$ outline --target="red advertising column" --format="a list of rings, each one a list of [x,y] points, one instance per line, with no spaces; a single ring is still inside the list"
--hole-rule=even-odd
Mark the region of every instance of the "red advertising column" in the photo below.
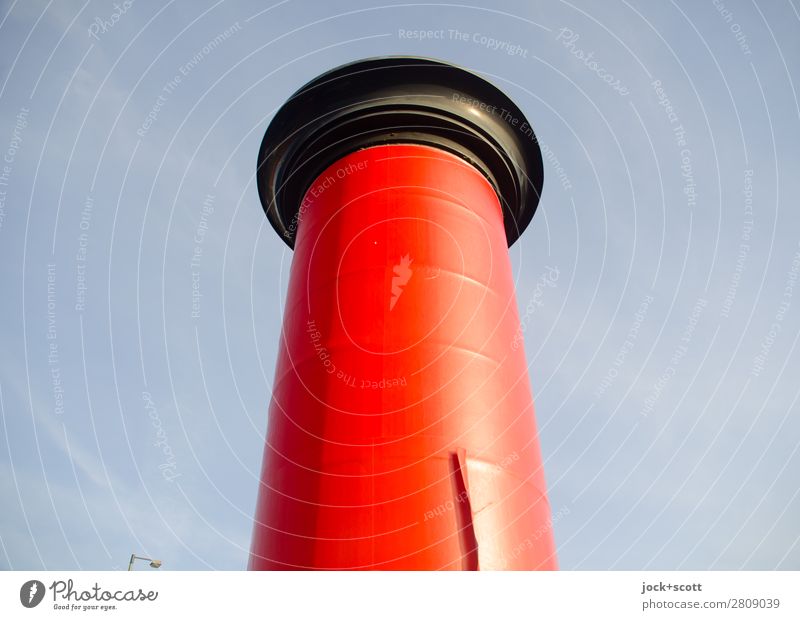
[[[277,114],[264,139],[259,164],[259,191],[270,221],[294,252],[270,412],[249,569],[473,570],[557,568],[551,521],[507,248],[532,218],[541,188],[541,160],[536,142],[520,111],[501,92],[472,73],[435,61],[411,58],[383,58],[349,65],[322,76],[302,89]]]

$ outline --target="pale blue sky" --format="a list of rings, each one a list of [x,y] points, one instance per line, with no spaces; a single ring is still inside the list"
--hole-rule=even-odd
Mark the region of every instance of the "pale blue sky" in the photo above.
[[[559,552],[563,569],[800,569],[800,385],[797,372],[800,329],[800,157],[800,17],[793,1],[611,2],[373,3],[355,0],[320,2],[134,2],[122,12],[107,2],[45,2],[2,2],[0,29],[0,297],[0,495],[0,569],[123,569],[131,552],[163,559],[165,569],[242,569],[246,564],[290,252],[269,228],[258,201],[253,175],[260,140],[275,110],[296,88],[327,69],[368,56],[407,54],[441,58],[478,71],[509,94],[530,119],[546,151],[544,195],[533,224],[511,250]],[[414,30],[434,31],[433,38],[408,38]],[[193,318],[193,275],[200,299]],[[559,270],[552,287],[536,283]]]

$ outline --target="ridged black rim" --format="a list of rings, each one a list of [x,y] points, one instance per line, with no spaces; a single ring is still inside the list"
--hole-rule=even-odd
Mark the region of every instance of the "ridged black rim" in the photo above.
[[[342,66],[320,76],[296,92],[277,112],[263,139],[258,159],[257,182],[262,205],[274,229],[289,246],[293,248],[299,208],[304,195],[313,180],[332,163],[355,150],[381,144],[407,143],[431,145],[456,154],[473,164],[487,177],[497,193],[503,208],[505,232],[510,247],[531,221],[539,201],[543,180],[542,158],[536,137],[521,111],[504,93],[482,78],[461,68],[431,59],[408,57],[386,57],[366,60]]]

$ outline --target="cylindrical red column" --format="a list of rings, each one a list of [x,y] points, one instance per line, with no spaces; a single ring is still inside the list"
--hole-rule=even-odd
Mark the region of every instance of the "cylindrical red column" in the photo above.
[[[311,181],[294,222],[295,248],[272,400],[249,568],[255,569],[554,569],[556,562],[546,491],[524,352],[516,343],[519,326],[503,213],[496,191],[482,172],[462,158],[436,147],[417,144],[391,144],[366,148],[344,155]]]
[[[501,90],[469,71],[428,58],[388,57],[363,60],[325,73],[300,88],[276,113],[262,141],[257,174],[259,197],[272,227],[295,252],[273,392],[249,566],[253,569],[553,569],[556,561],[539,447],[507,249],[530,223],[538,204],[543,180],[542,160],[536,137],[520,109]]]

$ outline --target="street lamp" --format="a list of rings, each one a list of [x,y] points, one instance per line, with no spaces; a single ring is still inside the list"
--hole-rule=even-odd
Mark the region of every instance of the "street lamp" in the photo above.
[[[132,554],[129,562],[128,571],[133,571],[133,565],[135,560],[144,560],[150,562],[150,567],[156,569],[160,568],[162,564],[162,560],[156,560],[149,558],[138,556]]]

